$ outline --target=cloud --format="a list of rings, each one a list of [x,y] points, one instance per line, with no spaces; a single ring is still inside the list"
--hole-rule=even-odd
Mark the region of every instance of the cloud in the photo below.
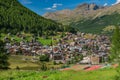
[[[29,0],[22,0],[22,3],[25,4],[31,4],[33,3]]]
[[[109,4],[107,3],[106,3],[102,6],[107,6]]]
[[[46,10],[57,10],[49,7],[47,8],[44,9]]]
[[[52,7],[53,8],[57,8],[58,6],[62,6],[63,4],[54,3]]]
[[[57,6],[55,5],[53,5],[52,8],[57,8]]]
[[[115,0],[117,1],[113,4],[111,5],[114,5],[120,3],[120,0]]]
[[[52,7],[45,8],[45,10],[55,10],[59,7],[57,6],[62,6],[63,4],[58,3],[54,3],[52,6]]]

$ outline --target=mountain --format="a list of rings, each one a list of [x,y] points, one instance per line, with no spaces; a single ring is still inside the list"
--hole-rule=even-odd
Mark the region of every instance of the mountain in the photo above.
[[[54,13],[50,12],[52,13],[47,13],[43,15],[45,18],[51,19],[58,22],[62,22],[64,24],[68,24],[74,21],[76,21],[82,18],[87,17],[94,15],[94,11],[99,10],[97,9],[101,9],[104,8],[95,4],[89,4],[85,3],[83,4],[78,5],[74,10],[72,10],[66,9],[61,11],[53,12]]]
[[[64,16],[65,13],[60,15],[60,19],[59,17],[59,13],[62,11],[59,11],[52,13],[48,13],[43,16],[49,19],[51,19],[58,22],[62,22],[64,24],[71,25],[69,26],[75,27],[81,31],[84,32],[97,33],[101,33],[102,29],[106,27],[107,26],[111,25],[115,25],[119,23],[120,21],[120,4],[115,4],[117,5],[102,7],[104,6],[99,6],[95,4],[91,4],[83,3],[85,4],[81,4],[77,6],[74,10],[70,10],[70,12],[68,13],[69,14]],[[50,15],[55,15],[53,16]],[[61,10],[63,11],[65,10]]]
[[[64,30],[64,26],[61,24],[49,19],[45,19],[44,17],[40,16],[28,9],[23,6],[16,0],[0,0],[0,32],[3,33],[11,33],[15,34],[15,33],[23,31],[27,33],[40,34],[38,35],[48,34],[46,35],[52,34],[59,31],[63,31]],[[67,27],[68,29],[71,27]]]

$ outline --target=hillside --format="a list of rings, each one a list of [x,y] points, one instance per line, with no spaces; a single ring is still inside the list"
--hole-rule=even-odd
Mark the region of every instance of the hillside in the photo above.
[[[110,15],[104,15],[100,17],[98,17],[94,19],[90,20],[92,19],[81,20],[77,22],[69,24],[73,27],[77,27],[81,32],[94,33],[101,33],[105,27],[112,25],[116,25],[119,24],[120,20],[120,14],[118,13],[113,13]]]
[[[72,10],[68,9],[63,10],[51,13],[47,13],[43,15],[44,17],[50,19],[54,20],[58,22],[62,22],[64,24],[68,24],[75,21],[79,20],[83,18],[87,18],[94,15],[96,10],[99,10],[105,8],[100,6],[99,6],[95,4],[89,4],[86,3],[78,5],[75,9]]]
[[[106,27],[107,26],[111,25],[115,25],[119,23],[120,19],[120,4],[118,4],[111,6],[107,6],[105,7],[99,6],[95,4],[90,4],[84,3],[86,4],[81,4],[77,6],[74,10],[70,10],[69,14],[65,16],[64,14],[61,14],[62,18],[61,16],[60,18],[55,16],[55,15],[53,17],[53,14],[55,14],[58,16],[58,13],[59,15],[61,11],[62,13],[64,10],[56,12],[53,13],[49,13],[49,16],[48,13],[44,15],[44,17],[48,18],[49,19],[53,19],[54,21],[61,22],[64,24],[67,24],[73,27],[79,28],[77,29],[83,32],[97,33],[101,33],[102,29]],[[52,17],[51,15],[52,14]]]
[[[47,35],[53,34],[53,30],[54,32],[54,33],[58,31],[63,31],[64,27],[59,23],[57,23],[54,21],[47,19],[46,19],[41,16],[40,16],[33,12],[23,6],[16,0],[0,0],[0,32],[3,33],[11,33],[16,34],[18,32],[25,31],[23,32],[37,34],[41,35],[46,34],[44,35],[48,34]]]

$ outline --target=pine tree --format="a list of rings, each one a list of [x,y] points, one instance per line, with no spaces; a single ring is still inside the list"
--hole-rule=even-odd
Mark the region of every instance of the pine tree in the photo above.
[[[111,55],[110,56],[111,60],[115,61],[115,62],[119,63],[119,68],[115,69],[117,70],[117,75],[115,76],[115,80],[120,80],[120,68],[119,70],[120,66],[120,28],[119,27],[115,27],[117,28],[114,30],[114,33],[112,39],[111,51]]]
[[[8,61],[8,56],[9,55],[5,54],[4,45],[3,41],[0,40],[0,69],[8,69],[9,64]]]
[[[110,56],[111,60],[114,60],[119,61],[120,59],[120,28],[118,27],[116,27],[116,29],[114,31],[112,39],[111,50],[111,55]]]

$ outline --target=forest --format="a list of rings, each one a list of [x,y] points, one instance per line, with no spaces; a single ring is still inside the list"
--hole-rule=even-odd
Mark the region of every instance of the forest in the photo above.
[[[53,35],[57,33],[55,32],[61,32],[66,31],[71,32],[75,32],[75,29],[71,27],[62,25],[61,23],[57,23],[51,20],[43,18],[43,17],[31,11],[23,6],[16,0],[0,0],[0,32],[3,33],[10,33],[15,34],[19,32],[32,33],[36,35],[41,35],[39,36],[46,35]]]

